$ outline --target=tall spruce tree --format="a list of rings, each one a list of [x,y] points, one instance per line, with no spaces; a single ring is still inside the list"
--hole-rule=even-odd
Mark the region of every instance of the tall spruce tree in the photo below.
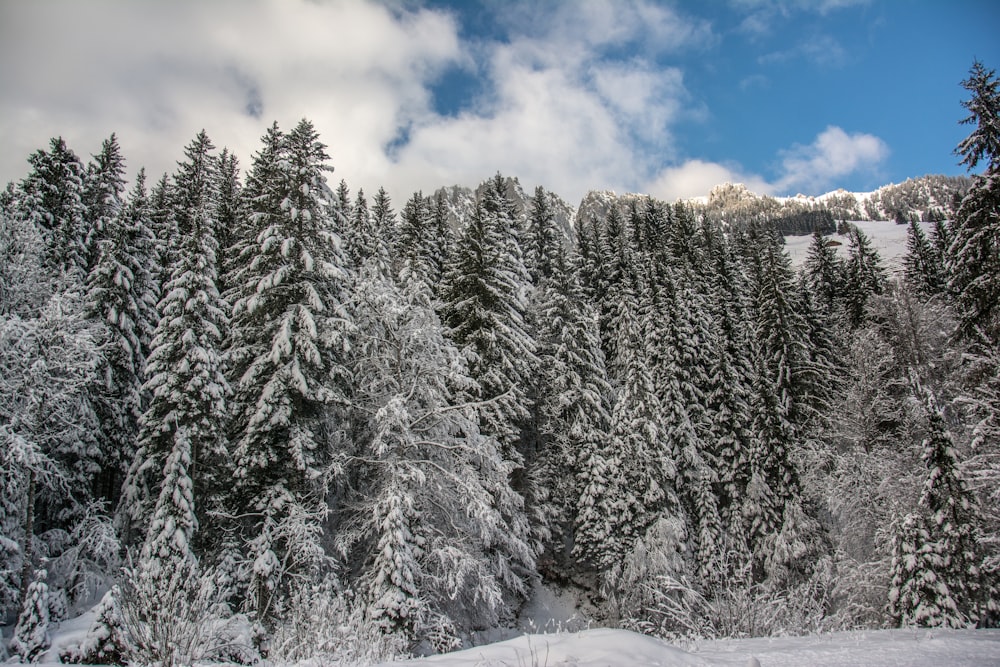
[[[144,171],[140,170],[137,180],[124,208],[102,222],[103,235],[98,259],[88,278],[87,312],[89,316],[103,324],[103,353],[94,400],[104,451],[101,472],[95,486],[97,496],[115,503],[125,473],[131,465],[135,451],[139,417],[143,412],[142,386],[145,381],[145,366],[158,316],[156,305],[159,288],[149,267],[154,264],[155,240],[152,234]]]
[[[848,234],[849,242],[848,257],[846,265],[845,298],[847,319],[853,328],[860,328],[868,319],[868,308],[872,297],[882,294],[888,286],[888,278],[880,257],[868,238],[857,226],[852,226]]]
[[[889,597],[890,615],[901,625],[964,627],[971,623],[994,624],[999,612],[994,574],[984,567],[980,523],[982,511],[962,475],[952,435],[948,431],[944,415],[933,393],[914,381],[914,392],[922,403],[921,407],[927,426],[927,435],[922,444],[922,458],[928,473],[920,499],[918,513],[907,516],[894,543],[892,575]]]
[[[173,241],[180,247],[159,307],[161,315],[151,343],[151,352],[146,363],[147,380],[144,389],[151,394],[150,403],[140,421],[139,446],[127,475],[122,504],[122,527],[127,539],[133,539],[149,525],[164,479],[163,474],[170,455],[190,442],[190,474],[202,511],[212,508],[228,470],[225,425],[229,387],[222,370],[222,347],[229,325],[216,284],[215,158],[210,154],[214,147],[204,130],[185,149],[185,160],[179,164],[172,191],[172,205],[179,236]]]
[[[216,174],[216,237],[218,249],[217,261],[218,287],[220,293],[224,294],[229,290],[228,280],[238,261],[237,239],[245,233],[240,228],[243,221],[241,189],[238,158],[224,148],[218,159]]]
[[[499,175],[489,181],[470,221],[457,243],[444,290],[444,318],[456,343],[470,355],[470,371],[480,385],[478,398],[484,401],[480,427],[484,433],[497,438],[510,461],[520,464],[522,457],[517,449],[522,422],[529,417],[529,402],[526,392],[531,382],[531,374],[536,367],[535,344],[525,322],[527,272],[522,261],[503,179]]]
[[[116,135],[112,135],[102,143],[101,150],[87,166],[83,180],[81,196],[85,211],[84,225],[86,234],[85,241],[89,272],[99,259],[101,241],[107,237],[107,228],[123,206],[123,194],[126,186],[124,161]]]
[[[32,171],[22,183],[19,214],[26,219],[33,221],[42,231],[47,245],[46,266],[55,273],[64,272],[73,280],[82,282],[86,278],[88,267],[88,255],[86,245],[86,208],[83,201],[84,166],[61,137],[50,140],[50,151],[39,150],[28,158]]]
[[[946,285],[946,278],[944,262],[944,257],[938,253],[933,243],[929,240],[918,222],[912,221],[908,225],[907,250],[903,259],[904,275],[906,282],[919,293],[928,296],[934,296],[943,292]]]
[[[303,119],[288,135],[280,136],[274,127],[264,138],[264,148],[255,161],[246,187],[253,229],[258,230],[241,253],[245,264],[234,276],[233,322],[228,358],[234,393],[235,416],[233,433],[236,487],[230,499],[236,507],[251,508],[251,518],[245,527],[253,568],[249,595],[251,608],[263,621],[273,609],[274,596],[282,594],[284,571],[271,566],[291,562],[307,568],[309,559],[322,551],[315,541],[319,531],[307,528],[303,543],[295,543],[288,526],[302,519],[313,525],[324,514],[329,468],[334,461],[339,425],[332,407],[345,404],[349,381],[345,360],[352,328],[351,317],[345,308],[348,277],[338,237],[332,230],[332,202],[326,201],[327,154],[311,122]]]
[[[611,390],[601,349],[596,311],[586,300],[565,251],[555,251],[550,276],[543,281],[537,301],[537,337],[540,374],[537,383],[539,450],[535,460],[535,486],[546,491],[551,515],[544,518],[552,538],[551,555],[564,563],[570,557],[569,548],[573,544],[578,503],[589,481],[590,472],[586,464],[609,436]]]
[[[754,319],[753,346],[754,372],[751,408],[749,475],[746,497],[743,502],[743,517],[748,530],[757,568],[756,576],[764,577],[763,563],[771,557],[775,539],[781,530],[786,509],[799,493],[798,473],[793,462],[793,450],[799,443],[802,409],[800,405],[802,370],[808,358],[804,322],[795,304],[796,290],[789,258],[774,240],[766,240],[758,246],[758,276],[752,310]]]
[[[975,130],[958,145],[956,153],[962,157],[961,163],[973,169],[983,160],[987,165],[984,173],[974,176],[972,186],[963,199],[950,229],[952,237],[948,252],[949,287],[958,305],[961,330],[966,337],[994,346],[1000,339],[1000,226],[1000,83],[994,71],[976,61],[962,85],[970,94],[970,99],[962,103],[970,113],[961,123],[974,125]]]

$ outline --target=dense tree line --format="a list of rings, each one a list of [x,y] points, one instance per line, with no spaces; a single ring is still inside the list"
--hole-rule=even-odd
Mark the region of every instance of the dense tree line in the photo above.
[[[522,207],[511,197],[517,183],[497,173],[478,188],[470,214],[456,226],[445,193],[414,193],[398,214],[384,189],[371,198],[328,183],[330,158],[311,123],[268,128],[244,176],[235,157],[199,132],[176,168],[148,190],[144,171],[127,191],[124,159],[113,134],[86,166],[60,138],[29,158],[30,173],[0,197],[0,609],[16,626],[12,650],[29,661],[45,647],[45,625],[106,591],[91,635],[62,656],[68,661],[252,659],[253,651],[300,658],[304,642],[347,649],[322,633],[353,623],[351,636],[390,650],[442,650],[513,618],[540,578],[576,588],[593,601],[598,619],[661,635],[723,635],[891,625],[959,626],[997,623],[997,481],[1000,477],[1000,212],[997,77],[977,62],[965,83],[973,131],[957,150],[971,170],[984,162],[950,221],[937,220],[930,238],[912,221],[904,272],[892,279],[864,233],[851,226],[846,261],[826,243],[830,212],[734,212],[721,189],[707,208],[634,196],[575,219],[571,235],[557,221],[559,200],[539,187]],[[797,272],[783,250],[776,218],[814,233],[809,257]],[[254,630],[240,654],[232,635],[241,624]]]

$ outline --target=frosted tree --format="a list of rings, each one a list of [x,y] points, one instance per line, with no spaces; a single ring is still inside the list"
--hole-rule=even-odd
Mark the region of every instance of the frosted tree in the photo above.
[[[217,495],[226,476],[227,457],[225,427],[229,386],[222,372],[221,348],[229,325],[216,285],[215,190],[213,146],[203,130],[185,149],[185,159],[174,178],[173,201],[180,250],[159,304],[160,317],[151,342],[151,352],[145,366],[148,379],[143,389],[151,394],[150,403],[140,420],[138,448],[127,475],[120,508],[123,534],[132,541],[150,524],[167,460],[182,439],[191,442],[191,472],[196,496],[204,498],[203,510],[211,506],[209,499]]]
[[[215,202],[216,236],[218,251],[217,261],[218,287],[220,293],[225,294],[229,287],[227,280],[238,264],[237,239],[246,234],[241,227],[243,222],[241,189],[238,158],[224,148],[219,156],[215,174],[216,182],[215,186],[216,194]]]
[[[961,163],[973,170],[981,161],[987,164],[984,172],[973,177],[973,183],[960,205],[950,229],[952,237],[948,252],[949,287],[958,305],[961,330],[967,338],[994,345],[1000,340],[1000,263],[1000,128],[1000,83],[994,71],[977,61],[973,64],[969,77],[961,83],[971,96],[962,104],[970,113],[961,123],[974,125],[974,130],[958,146],[956,153],[962,157]]]
[[[921,408],[927,421],[927,434],[922,445],[922,458],[928,473],[919,503],[919,510],[905,519],[894,544],[892,575],[889,597],[890,615],[901,625],[964,627],[971,623],[994,623],[998,612],[997,593],[991,574],[983,570],[980,523],[982,511],[975,497],[970,491],[961,472],[952,436],[947,429],[945,417],[932,392],[914,382],[914,390],[922,404]]]
[[[40,570],[35,573],[35,580],[30,584],[10,642],[10,650],[20,657],[22,662],[35,663],[51,645],[49,607],[49,587],[44,581],[47,574],[45,570]]]
[[[542,444],[534,465],[535,485],[547,492],[554,515],[546,518],[547,527],[565,546],[553,541],[553,555],[565,559],[575,531],[574,526],[582,491],[589,483],[589,470],[585,464],[606,439],[610,421],[611,390],[601,349],[596,311],[583,298],[582,289],[564,251],[560,248],[554,253],[550,276],[540,289],[537,312],[539,369],[537,411],[540,416],[539,433]]]
[[[444,275],[449,262],[450,252],[454,244],[455,234],[450,224],[448,203],[443,188],[434,195],[431,207],[431,221],[430,225],[432,230],[431,261],[432,272],[430,276],[430,281],[435,297],[439,298]]]
[[[88,267],[85,220],[86,209],[83,200],[84,168],[79,159],[62,138],[52,138],[49,151],[39,150],[29,157],[31,172],[21,185],[22,196],[19,201],[19,215],[35,223],[43,232],[47,244],[46,265],[56,272],[64,271],[74,280],[82,281],[86,275]]]
[[[345,305],[348,276],[338,236],[332,231],[331,206],[325,187],[328,155],[312,124],[304,119],[287,136],[269,132],[251,171],[246,189],[251,228],[258,231],[242,252],[243,268],[234,275],[231,343],[228,354],[236,414],[234,429],[236,489],[230,498],[237,509],[250,510],[244,528],[253,564],[249,604],[261,620],[270,614],[275,595],[280,595],[284,569],[275,565],[306,559],[291,570],[311,567],[308,559],[319,553],[318,532],[308,526],[298,554],[281,535],[297,520],[312,524],[323,516],[331,466],[343,452],[335,450],[340,429],[334,408],[345,405],[349,374],[345,362],[353,324]]]
[[[407,265],[408,271],[416,273],[430,284],[439,279],[440,267],[435,265],[434,230],[432,226],[430,203],[421,192],[415,192],[404,206],[401,216],[398,234],[398,251],[403,264]]]
[[[862,326],[868,319],[867,309],[872,298],[884,292],[888,286],[888,279],[880,257],[868,238],[858,227],[852,226],[848,234],[849,241],[848,256],[845,268],[846,279],[844,287],[846,312],[849,323],[855,328]]]
[[[524,262],[533,283],[537,285],[541,280],[551,278],[556,269],[555,265],[562,249],[562,235],[556,224],[550,195],[539,185],[532,196],[526,234],[526,246],[524,254]]]
[[[122,629],[122,622],[118,605],[118,597],[120,593],[117,587],[113,587],[101,599],[97,606],[94,621],[81,642],[77,645],[69,646],[60,651],[60,661],[64,663],[105,664],[126,664],[129,652],[127,642]]]
[[[660,406],[666,444],[677,468],[677,488],[687,521],[698,576],[707,583],[716,575],[721,545],[721,521],[715,488],[718,482],[718,466],[706,440],[710,427],[705,408],[704,388],[708,386],[709,361],[705,355],[713,346],[707,307],[696,292],[688,287],[681,271],[659,266],[658,287],[653,295],[655,310],[644,331],[644,344],[652,358],[653,375]]]
[[[0,317],[16,316],[27,318],[36,316],[55,288],[55,282],[51,273],[44,265],[46,249],[45,242],[40,229],[30,221],[22,218],[13,211],[0,213]]]
[[[749,473],[746,496],[743,502],[744,519],[758,565],[769,557],[775,537],[781,529],[786,506],[798,495],[798,475],[794,466],[792,453],[801,438],[801,375],[808,358],[805,336],[805,324],[794,302],[796,290],[788,256],[772,241],[763,243],[759,248],[758,276],[752,308],[754,373],[751,406]]]
[[[739,502],[746,488],[749,448],[750,398],[751,364],[748,353],[746,278],[732,255],[732,249],[721,234],[706,223],[702,230],[706,256],[711,265],[708,275],[708,299],[705,307],[712,320],[716,334],[710,340],[706,373],[705,404],[710,448],[718,463],[716,470],[719,480],[718,497],[720,511],[726,525],[730,524],[733,514],[739,512]]]
[[[338,537],[351,561],[364,565],[362,580],[368,595],[370,617],[387,631],[403,631],[416,638],[425,637],[436,623],[466,628],[496,623],[507,604],[524,598],[534,563],[531,549],[521,537],[527,530],[521,499],[510,487],[511,464],[502,457],[496,441],[479,433],[476,403],[463,403],[460,395],[475,394],[474,380],[469,376],[464,355],[451,343],[432,306],[430,287],[417,276],[398,286],[369,263],[358,283],[355,308],[358,331],[355,353],[356,406],[361,424],[354,496],[343,505],[348,511]]]
[[[71,292],[53,295],[37,318],[24,319],[14,316],[0,318],[0,457],[0,482],[5,494],[0,522],[4,529],[2,548],[5,586],[0,595],[8,604],[12,588],[24,597],[37,556],[36,532],[42,527],[65,527],[77,517],[99,470],[99,453],[94,436],[96,426],[89,393],[98,356],[97,335],[93,325],[83,317],[79,300]]]
[[[610,437],[584,462],[586,486],[581,493],[575,550],[579,557],[606,573],[612,573],[611,588],[615,587],[613,572],[654,521],[662,514],[678,516],[680,510],[674,487],[677,471],[660,419],[663,412],[647,362],[635,284],[631,279],[620,292],[620,306],[615,318],[614,329],[622,339],[615,367],[619,369],[621,383],[616,386],[610,424]]]
[[[371,222],[367,199],[363,190],[359,188],[352,208],[351,216],[347,221],[344,240],[347,257],[351,266],[357,268],[369,257],[374,254],[375,249],[371,242]]]
[[[176,261],[178,253],[178,247],[172,241],[178,237],[176,220],[171,205],[171,196],[172,186],[168,176],[165,172],[151,189],[149,197],[150,217],[150,227],[155,238],[154,264],[150,267],[157,285],[161,288],[157,301],[163,296],[162,289],[170,279],[172,268]]]
[[[815,230],[810,243],[803,269],[806,283],[816,295],[818,301],[828,313],[835,313],[844,296],[845,283],[846,279],[844,262],[838,256],[834,247],[829,244],[821,232]]]
[[[152,235],[144,172],[140,171],[138,178],[125,206],[112,217],[103,220],[98,260],[88,277],[87,309],[89,316],[103,324],[103,353],[95,395],[95,408],[101,429],[104,452],[98,490],[100,497],[116,500],[123,476],[131,463],[138,431],[138,420],[143,410],[141,388],[145,378],[145,363],[154,329],[157,323],[156,298],[159,290],[150,269],[155,251],[155,239]]]
[[[526,392],[533,370],[537,365],[534,342],[525,321],[528,276],[520,255],[509,204],[506,199],[504,179],[499,175],[488,182],[472,218],[457,243],[444,288],[444,320],[457,344],[470,355],[470,372],[479,384],[479,397],[483,402],[480,427],[484,433],[497,438],[509,460],[520,464],[521,456],[517,449],[522,422],[529,417],[529,402]]]
[[[116,136],[114,133],[102,143],[101,150],[87,166],[83,179],[81,197],[85,210],[84,222],[88,272],[99,260],[101,241],[108,237],[108,229],[119,212],[123,204],[123,196],[126,186],[125,175],[125,165]]]
[[[934,245],[927,237],[920,225],[915,221],[911,221],[908,228],[907,245],[907,252],[903,259],[904,273],[906,282],[914,289],[927,296],[932,296],[942,293],[945,288],[947,280],[944,264],[944,257],[938,253]]]
[[[341,179],[335,192],[334,205],[338,212],[338,217],[337,221],[340,226],[336,231],[341,234],[345,233],[346,227],[345,223],[350,220],[353,210],[353,206],[351,201],[349,188],[345,180]]]

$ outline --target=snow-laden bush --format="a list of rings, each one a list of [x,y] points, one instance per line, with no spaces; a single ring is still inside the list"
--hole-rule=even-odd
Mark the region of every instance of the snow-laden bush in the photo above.
[[[326,667],[346,667],[366,665],[394,660],[406,656],[408,638],[402,633],[386,634],[364,609],[361,602],[328,582],[318,585],[304,586],[292,594],[281,616],[282,622],[274,630],[266,645],[268,659],[276,663],[297,663],[308,660],[317,660]]]
[[[105,664],[126,664],[129,651],[124,635],[118,603],[119,590],[115,587],[104,595],[97,607],[95,620],[80,644],[67,647],[60,651],[60,661],[64,663]]]
[[[62,589],[70,602],[89,606],[93,604],[99,592],[107,588],[112,583],[110,573],[116,572],[121,564],[120,556],[121,546],[110,518],[105,512],[104,503],[95,502],[83,509],[81,518],[76,522],[71,532],[55,530],[45,533],[63,533],[61,544],[55,545],[53,538],[49,540],[51,547],[59,546],[51,551],[48,567],[53,588]]]
[[[153,664],[168,667],[191,664],[197,661],[214,660],[253,662],[256,657],[247,630],[249,625],[244,616],[232,615],[224,601],[229,597],[228,591],[220,589],[215,571],[211,569],[198,570],[196,566],[181,564],[176,567],[165,569],[157,576],[151,576],[141,568],[124,568],[119,586],[122,595],[119,601],[123,636],[128,647],[130,663]]]

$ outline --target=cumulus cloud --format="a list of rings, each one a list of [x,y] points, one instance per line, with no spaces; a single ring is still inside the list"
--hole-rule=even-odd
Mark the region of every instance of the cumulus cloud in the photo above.
[[[743,183],[752,191],[759,193],[770,193],[774,188],[758,175],[744,173],[738,165],[729,166],[714,162],[709,162],[695,159],[686,161],[680,165],[664,169],[646,185],[646,190],[650,195],[669,201],[706,196],[714,186],[723,183]]]
[[[744,171],[738,164],[724,164],[699,160],[688,160],[679,165],[666,168],[645,184],[645,192],[667,200],[684,199],[707,195],[714,186],[721,183],[743,183],[752,191],[762,194],[789,195],[799,192],[816,195],[828,191],[837,185],[837,180],[850,174],[863,173],[874,174],[890,153],[884,141],[874,135],[861,133],[849,134],[839,127],[829,126],[808,145],[797,145],[779,152],[780,166],[778,177],[770,180],[761,175]]]
[[[462,39],[455,16],[406,2],[303,0],[216,0],[212,2],[124,3],[112,0],[7,3],[0,29],[0,182],[21,177],[26,171],[25,157],[59,134],[85,158],[112,132],[117,132],[130,166],[172,172],[185,144],[204,127],[217,145],[230,147],[247,167],[261,135],[273,119],[287,130],[303,116],[313,120],[332,157],[335,180],[344,177],[353,190],[386,187],[399,205],[412,192],[454,183],[472,185],[498,171],[519,177],[525,186],[543,185],[575,203],[590,188],[645,191],[670,199],[705,194],[718,182],[738,180],[759,191],[812,186],[880,161],[886,149],[878,139],[829,127],[812,145],[793,147],[780,156],[785,170],[772,182],[733,165],[686,159],[677,148],[676,129],[679,121],[704,118],[700,103],[689,94],[675,56],[709,48],[717,41],[710,24],[649,0],[588,0],[577,3],[509,3],[496,18],[507,23],[503,38]],[[434,95],[439,78],[454,71],[476,79],[475,97],[444,113],[437,109]]]
[[[7,4],[4,9],[0,78],[0,142],[4,147],[0,167],[2,178],[15,178],[25,172],[24,157],[56,135],[63,135],[80,153],[95,151],[102,138],[116,130],[129,161],[170,172],[184,145],[203,127],[218,145],[229,145],[247,162],[265,128],[275,119],[286,129],[306,115],[315,122],[340,171],[375,179],[390,164],[384,149],[404,128],[432,116],[428,86],[444,69],[465,58],[454,19],[444,12],[392,10],[376,3],[270,0],[152,3],[52,0]]]
[[[409,10],[409,3],[338,2],[299,0],[218,0],[211,2],[123,3],[112,0],[50,0],[7,5],[3,25],[0,113],[0,180],[18,178],[26,171],[25,156],[60,134],[86,158],[114,130],[133,166],[172,171],[184,145],[203,127],[218,145],[231,147],[247,165],[262,133],[273,119],[287,129],[303,116],[312,119],[330,151],[339,177],[368,190],[384,184],[397,199],[413,191],[450,183],[471,184],[499,170],[577,198],[589,187],[636,188],[658,161],[672,156],[671,126],[684,111],[687,98],[680,69],[655,64],[657,56],[712,43],[711,26],[648,0],[592,0],[539,7],[527,2],[506,7],[497,17],[513,24],[510,41],[462,42],[454,17],[443,11]],[[433,84],[448,68],[461,68],[482,79],[478,99],[467,101],[460,114],[443,115],[434,111]]]
[[[889,148],[881,139],[871,134],[859,133],[849,134],[839,127],[829,126],[809,145],[797,145],[781,153],[783,175],[774,183],[774,190],[786,192],[796,188],[815,192],[833,185],[838,178],[857,172],[874,173],[889,155]]]

